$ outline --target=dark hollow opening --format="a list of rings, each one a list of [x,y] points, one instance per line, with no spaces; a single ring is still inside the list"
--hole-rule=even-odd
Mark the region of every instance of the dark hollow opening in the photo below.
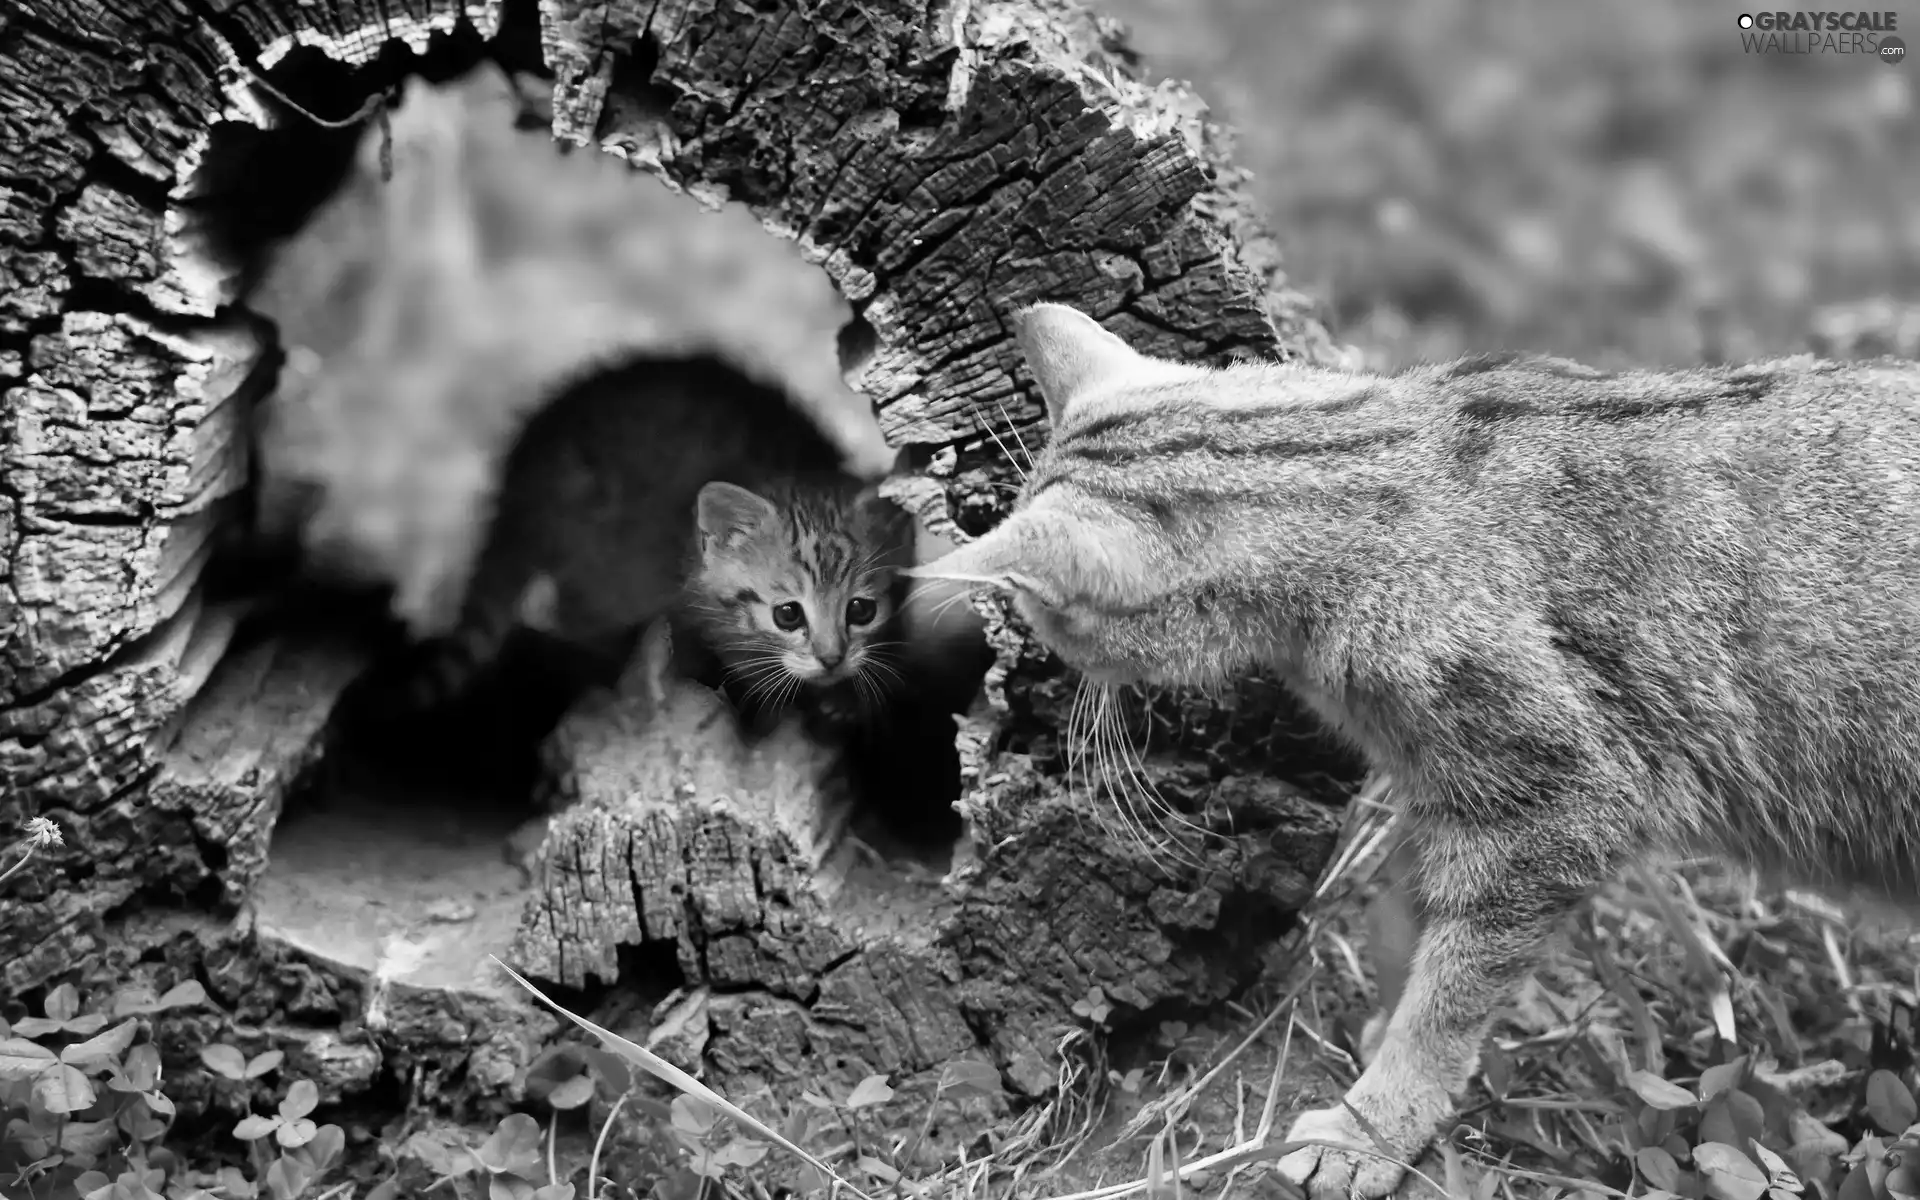
[[[356,698],[405,667],[418,652],[388,615],[385,591],[314,580],[296,547],[241,535],[208,568],[214,591],[272,599],[239,633],[236,649],[269,638],[305,637],[345,643],[372,665],[344,694],[328,733],[326,756],[282,814],[281,830],[311,818],[360,823],[374,841],[407,809],[415,824],[461,825],[463,836],[497,838],[509,865],[531,848],[514,840],[545,811],[536,801],[543,773],[541,746],[563,715],[593,688],[611,683],[605,658],[528,630],[516,630],[495,660],[450,701],[400,722],[353,721]],[[276,243],[297,233],[346,179],[370,120],[335,130],[306,118],[340,121],[415,76],[437,83],[453,80],[484,61],[541,76],[537,21],[527,4],[509,4],[500,36],[488,42],[467,24],[435,36],[421,55],[394,41],[358,68],[339,63],[312,46],[297,47],[264,76],[285,100],[254,90],[281,123],[269,131],[241,122],[217,123],[183,209],[215,263],[235,274],[241,306]],[[949,639],[939,669],[916,671],[876,718],[843,737],[840,767],[855,799],[854,831],[883,857],[944,865],[964,828],[953,807],[960,785],[954,716],[970,706],[992,657],[983,639]],[[838,348],[857,362],[872,352],[871,330],[855,320]],[[651,67],[637,58],[622,68],[628,77]],[[268,367],[282,366],[277,346]],[[250,511],[236,523],[252,528]],[[244,46],[242,30],[226,31]]]
[[[217,121],[180,209],[203,252],[231,276],[242,309],[279,242],[297,234],[348,179],[358,146],[375,117],[341,125],[380,95],[391,105],[408,78],[444,83],[490,61],[513,75],[551,76],[542,63],[537,9],[525,0],[506,4],[498,35],[488,40],[468,21],[432,34],[423,53],[392,39],[359,66],[340,62],[313,45],[297,45],[261,76],[266,86],[250,89],[276,125],[265,130],[243,120]],[[454,810],[477,837],[505,839],[533,814],[529,801],[538,770],[537,747],[568,701],[568,679],[516,638],[507,646],[501,672],[489,672],[460,704],[404,732],[406,743],[331,728],[324,757],[288,802],[275,832],[278,859],[289,831],[312,819],[378,842],[389,836],[436,838],[434,809]],[[308,571],[297,546],[285,537],[259,537],[256,488],[250,487],[232,504],[234,529],[209,565],[205,582],[214,598],[241,596],[258,606],[237,632],[230,659],[267,640],[325,643],[354,658],[382,663],[401,655],[404,639],[387,615],[387,595]],[[242,51],[252,43],[243,26],[227,20],[221,30]],[[267,368],[277,373],[286,365],[277,337],[269,341]],[[512,684],[515,703],[505,703],[498,690]]]

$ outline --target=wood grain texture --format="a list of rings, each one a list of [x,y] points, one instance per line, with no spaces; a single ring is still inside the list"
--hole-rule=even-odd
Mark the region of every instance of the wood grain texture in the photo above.
[[[895,489],[938,530],[978,529],[1002,510],[1041,411],[1008,341],[1008,316],[1035,299],[1075,302],[1142,346],[1189,358],[1330,353],[1299,298],[1275,286],[1275,262],[1190,95],[1132,83],[1102,47],[1100,26],[1068,5],[739,5],[667,0],[643,6],[546,5],[557,136],[635,150],[658,147],[661,106],[671,135],[659,163],[677,184],[748,201],[767,226],[794,238],[852,300],[867,349],[852,371],[892,443],[946,447],[931,477]],[[556,740],[556,768],[579,805],[557,819],[514,952],[529,968],[576,986],[629,980],[622,948],[662,946],[701,993],[696,1056],[713,1080],[748,1085],[889,1074],[906,1098],[926,1099],[941,1064],[960,1053],[985,1054],[1024,1092],[1052,1089],[1073,1003],[1096,985],[1134,1015],[1168,1002],[1210,1003],[1243,987],[1310,888],[1333,843],[1340,788],[1243,775],[1216,782],[1220,768],[1285,768],[1306,727],[1283,698],[1258,683],[1225,698],[1169,697],[1154,708],[1162,754],[1144,775],[1216,833],[1201,861],[1173,867],[1084,817],[1085,795],[1067,788],[1058,764],[1005,750],[1055,739],[1065,723],[1065,686],[1019,630],[1000,619],[992,697],[960,730],[970,785],[962,802],[980,852],[935,886],[902,871],[867,876],[846,848],[778,814],[822,811],[815,779],[753,784],[728,751],[687,731],[667,737],[702,763],[676,779],[643,746],[660,732],[609,708],[584,714]]]
[[[313,753],[339,675],[319,660],[255,650],[215,667],[231,624],[194,594],[218,499],[245,480],[234,415],[262,384],[241,333],[208,325],[219,286],[182,255],[165,208],[216,114],[248,114],[234,62],[268,63],[302,41],[354,62],[463,16],[490,31],[500,7],[433,0],[34,0],[0,0],[0,462],[0,829],[42,812],[68,829],[69,855],[23,872],[0,898],[0,960],[14,989],[107,956],[149,896],[231,905],[259,873],[279,798]],[[617,713],[586,711],[554,744],[556,780],[578,802],[554,821],[512,956],[538,976],[581,985],[625,980],[634,949],[667,949],[698,1010],[681,1009],[683,1044],[715,1080],[779,1085],[881,1071],[924,1101],[942,1062],[978,1055],[1030,1094],[1052,1087],[1073,1003],[1097,985],[1134,1021],[1166,1002],[1209,1004],[1246,986],[1330,851],[1340,789],[1315,779],[1325,757],[1295,745],[1303,721],[1258,681],[1227,697],[1159,699],[1148,778],[1215,833],[1196,862],[1174,865],[1090,822],[1060,766],[1067,686],[1002,610],[987,606],[998,662],[982,703],[957,729],[974,850],[941,880],[866,861],[832,821],[832,785],[802,752],[756,760],[710,732],[684,729],[682,778],[636,763]],[[999,515],[1042,411],[1012,352],[1008,316],[1035,299],[1068,300],[1147,350],[1199,359],[1332,354],[1304,299],[1287,290],[1214,128],[1184,89],[1135,83],[1115,33],[1064,0],[541,2],[558,137],[648,159],[688,191],[742,201],[828,275],[853,305],[851,379],[876,405],[889,440],[937,451],[927,479],[904,488],[943,528],[974,533]],[[373,1002],[370,979],[258,939],[195,952],[220,991],[317,1020],[356,1021]],[[455,997],[374,1031],[388,1054],[484,1041],[470,1011]],[[511,1094],[536,1038],[519,1024],[498,1033],[458,1085],[469,1096]]]

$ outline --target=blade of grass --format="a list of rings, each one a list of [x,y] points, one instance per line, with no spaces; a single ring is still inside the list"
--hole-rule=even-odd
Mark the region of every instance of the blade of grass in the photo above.
[[[758,1134],[787,1150],[842,1186],[860,1200],[874,1200],[838,1174],[828,1165],[786,1138],[781,1133],[731,1102],[676,1066],[643,1047],[561,1007],[496,956],[490,955],[496,965],[548,1008],[589,1032],[633,1063],[670,1085],[711,1105]]]

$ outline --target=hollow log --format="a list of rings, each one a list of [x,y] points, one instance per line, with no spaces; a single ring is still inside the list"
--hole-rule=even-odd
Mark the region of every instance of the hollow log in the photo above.
[[[692,690],[654,714],[613,693],[570,713],[547,748],[558,811],[525,876],[484,845],[506,829],[429,830],[376,917],[314,921],[315,888],[353,891],[374,850],[281,810],[324,758],[330,709],[363,662],[339,639],[286,635],[235,642],[233,613],[206,601],[199,577],[226,498],[248,487],[243,414],[274,382],[259,326],[226,316],[227,286],[180,252],[171,215],[218,119],[251,119],[247,77],[304,43],[353,65],[464,25],[488,39],[517,24],[500,4],[446,0],[0,1],[0,388],[0,829],[37,814],[60,822],[68,844],[0,888],[0,993],[17,996],[58,977],[124,968],[158,944],[168,968],[203,977],[254,1045],[289,1040],[310,1065],[334,1063],[330,1099],[404,1071],[415,1099],[512,1100],[537,1043],[555,1029],[487,969],[486,951],[595,1005],[668,976],[680,1049],[720,1088],[784,1090],[878,1071],[924,1099],[941,1064],[965,1056],[992,1062],[1017,1094],[1044,1096],[1062,1075],[1059,1047],[1089,989],[1100,988],[1116,1027],[1222,1001],[1251,984],[1330,854],[1351,771],[1276,686],[1255,678],[1221,696],[1161,695],[1129,712],[1148,749],[1139,778],[1187,818],[1186,830],[1134,841],[1067,772],[1073,682],[994,601],[981,601],[998,663],[955,735],[966,837],[922,866],[863,849],[838,818],[833,786],[804,743],[739,744]],[[830,278],[853,308],[849,382],[872,403],[889,443],[920,448],[927,468],[898,491],[934,530],[965,538],[997,520],[1045,421],[1007,333],[1010,313],[1039,299],[1076,303],[1142,349],[1197,361],[1330,355],[1327,337],[1285,283],[1216,130],[1183,87],[1137,83],[1117,32],[1066,0],[955,0],[890,6],[847,0],[665,0],[633,6],[543,0],[537,17],[558,139],[627,152],[645,142],[676,187],[740,201]]]

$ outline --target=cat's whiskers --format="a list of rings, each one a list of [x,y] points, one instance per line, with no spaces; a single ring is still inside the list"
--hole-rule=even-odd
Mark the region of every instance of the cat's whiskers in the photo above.
[[[1028,477],[1028,469],[1017,460],[1011,450],[998,431],[992,424],[986,424],[982,427],[1001,452],[1005,460],[1017,473],[1024,485]],[[1000,408],[1002,420],[1007,422],[1010,431],[1018,438],[1018,432],[1013,427],[1004,407],[996,402],[996,406]]]
[[[894,552],[894,547],[880,546],[870,549],[867,553],[849,572],[849,576],[864,580],[884,558]]]
[[[750,706],[764,700],[767,706],[777,708],[779,703],[774,698],[781,685],[781,679],[776,676],[770,676],[750,685],[742,699]]]
[[[788,672],[785,678],[783,687],[775,706],[776,711],[784,711],[792,702],[802,689],[803,683],[800,677],[792,672]]]
[[[1137,745],[1122,731],[1122,742],[1129,750],[1125,763],[1129,776],[1136,786],[1141,800],[1159,828],[1177,848],[1175,855],[1181,861],[1196,865],[1200,860],[1199,853],[1188,850],[1183,829],[1200,835],[1203,840],[1212,832],[1168,801],[1148,772],[1144,759],[1144,748]],[[1144,712],[1150,697],[1144,688],[1135,686],[1127,689],[1140,698]]]
[[[906,682],[905,676],[899,669],[887,664],[876,664],[861,672],[862,676],[871,682],[877,698],[884,699],[897,688],[903,686]]]
[[[1110,783],[1111,793],[1119,799],[1148,856],[1163,873],[1169,873],[1164,861],[1171,856],[1158,828],[1158,823],[1150,805],[1143,804],[1137,783],[1137,774],[1133,765],[1134,752],[1122,713],[1119,690],[1110,686],[1106,690],[1108,701],[1103,710],[1114,777]]]
[[[1104,773],[1103,750],[1096,717],[1100,696],[1100,687],[1082,676],[1077,686],[1073,713],[1069,724],[1077,729],[1078,759],[1080,785],[1089,803],[1074,806],[1076,820],[1082,820],[1089,811],[1103,829],[1110,828],[1101,810],[1104,802],[1101,793]],[[1070,770],[1068,787],[1072,787],[1072,774]]]
[[[781,655],[770,651],[757,651],[737,665],[728,670],[748,683],[744,698],[749,704],[765,696],[772,707],[782,706],[772,698],[792,676]]]
[[[1132,832],[1123,815],[1110,812],[1107,795],[1108,755],[1102,714],[1105,702],[1105,687],[1082,674],[1077,690],[1080,734],[1082,749],[1082,783],[1087,803],[1079,807],[1090,813],[1096,825],[1111,836],[1132,840]]]
[[[863,714],[878,712],[885,707],[885,694],[880,684],[872,678],[871,672],[863,670],[856,673],[854,677],[856,691],[861,698]]]
[[[1090,783],[1088,789],[1089,807],[1102,827],[1130,841],[1138,841],[1124,808],[1116,807],[1113,801],[1106,711],[1109,695],[1106,686],[1083,678],[1083,684],[1088,690],[1087,734],[1098,774],[1097,783]]]
[[[907,644],[904,639],[893,638],[873,640],[862,643],[859,648],[862,659],[888,657],[883,652],[903,647]]]
[[[994,442],[1005,456],[1008,463],[1020,477],[1023,487],[1027,480],[1027,471],[1014,459],[1011,451],[997,433],[989,426],[988,431]]]
[[[892,657],[880,651],[905,645],[902,641],[869,642],[856,665],[856,676],[872,677],[876,688],[876,698],[884,698],[884,692],[896,685],[904,685],[906,681],[905,673],[892,661]]]
[[[964,601],[971,600],[977,591],[990,589],[962,588],[955,590],[936,603],[930,615],[934,620],[943,617],[956,605]],[[920,581],[923,586],[932,586],[936,584],[948,583],[950,581],[930,580]]]
[[[1168,802],[1155,785],[1145,767],[1141,753],[1128,731],[1119,689],[1107,686],[1101,713],[1111,762],[1119,764],[1116,776],[1109,785],[1131,824],[1142,831],[1157,861],[1196,867],[1203,860],[1188,845],[1187,838],[1174,826],[1181,825],[1203,832]]]
[[[1134,844],[1144,858],[1157,863],[1159,860],[1152,842],[1133,809],[1131,799],[1120,784],[1114,763],[1121,752],[1115,740],[1117,727],[1111,718],[1113,695],[1111,687],[1103,684],[1098,686],[1093,722],[1094,740],[1106,802],[1095,796],[1094,809],[1104,822],[1109,816],[1118,817],[1117,825],[1107,825]]]
[[[784,666],[781,656],[770,652],[756,652],[741,661],[730,670],[747,678],[753,679],[784,670]]]
[[[1080,789],[1091,798],[1093,790],[1086,775],[1087,733],[1085,717],[1088,704],[1089,685],[1082,675],[1076,679],[1074,693],[1069,705],[1065,729],[1065,773],[1069,795],[1074,791],[1076,774],[1080,777]],[[1084,805],[1069,804],[1077,825],[1084,823]]]
[[[1025,458],[1028,467],[1024,468],[1018,463],[1013,461],[1010,454],[1009,459],[1020,473],[1024,483],[1034,457],[1032,452],[1025,442],[1019,426],[1013,422],[1003,402],[996,399],[995,406]]]

